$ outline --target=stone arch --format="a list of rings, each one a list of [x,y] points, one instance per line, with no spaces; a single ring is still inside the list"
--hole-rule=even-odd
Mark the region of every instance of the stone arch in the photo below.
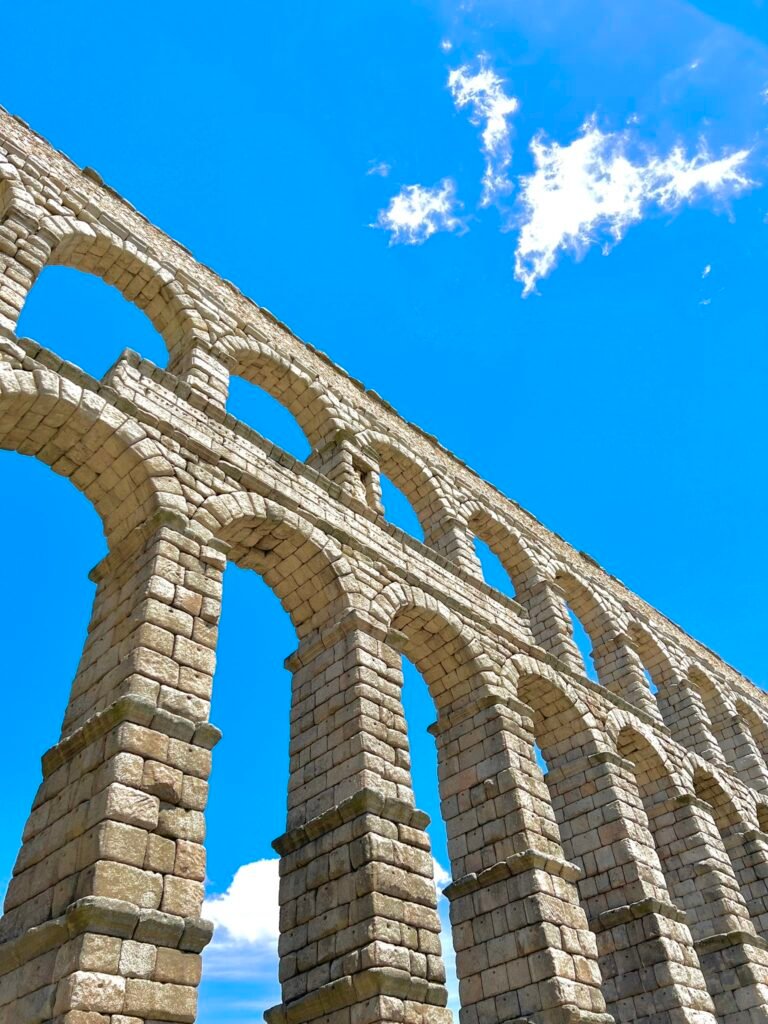
[[[627,629],[627,634],[629,641],[660,692],[676,678],[675,667],[669,655],[654,635],[650,629],[636,620],[630,620]]]
[[[290,412],[304,433],[311,448],[316,451],[333,442],[335,435],[345,427],[333,401],[319,379],[295,361],[281,354],[268,344],[254,339],[231,336],[216,344],[216,352],[224,355],[229,372],[263,389]]]
[[[486,544],[497,556],[507,572],[513,585],[516,597],[524,606],[527,602],[529,589],[540,579],[541,570],[528,544],[518,532],[500,520],[479,501],[472,500],[461,506],[460,515],[468,531]]]
[[[592,643],[594,649],[615,636],[619,631],[619,625],[606,602],[594,589],[567,569],[559,568],[555,575],[555,580],[564,593],[566,601],[581,622]]]
[[[700,700],[713,741],[711,750],[701,743],[695,745],[696,752],[709,761],[719,765],[728,764],[748,784],[764,790],[768,787],[768,771],[747,708],[738,709],[730,693],[700,665],[692,662],[686,674],[686,681],[690,689]]]
[[[453,518],[435,474],[423,460],[413,452],[408,450],[398,441],[381,433],[366,429],[359,436],[359,444],[372,450],[376,458],[378,470],[390,479],[409,501],[422,527],[426,544],[439,547],[441,538],[445,535],[448,521],[453,522]]]
[[[373,617],[394,632],[397,647],[416,667],[424,678],[439,714],[456,708],[482,696],[486,687],[498,688],[498,669],[478,641],[455,615],[439,601],[418,589],[401,583],[392,583],[376,598],[371,609]]]
[[[508,664],[517,672],[517,696],[531,711],[534,721],[534,734],[550,769],[559,767],[572,758],[579,758],[588,752],[593,753],[601,749],[599,722],[573,687],[552,668],[524,655],[513,655]]]
[[[208,326],[189,295],[175,277],[173,271],[149,253],[146,247],[136,239],[119,237],[97,222],[89,223],[61,216],[45,217],[30,243],[34,246],[33,255],[36,268],[31,277],[27,291],[21,295],[17,311],[17,319],[36,279],[45,266],[54,265],[70,267],[96,276],[119,291],[125,299],[144,312],[164,341],[169,353],[200,343],[210,343]]]
[[[721,689],[712,677],[696,664],[690,664],[686,676],[689,685],[699,694],[710,724],[722,747],[723,730],[727,728],[727,720],[733,716],[734,710],[731,700]]]
[[[676,782],[677,774],[664,751],[651,731],[631,719],[625,713],[618,711],[611,713],[606,724],[606,730],[611,736],[618,754],[635,766],[635,773],[639,788],[645,802],[656,803],[682,794],[686,791]]]
[[[732,830],[742,825],[744,815],[734,799],[713,773],[700,764],[696,764],[692,776],[692,784],[695,795],[709,805],[712,809],[715,822],[722,835],[726,835]]]
[[[160,448],[141,426],[99,396],[46,369],[29,372],[0,365],[0,448],[39,458],[59,474],[67,477],[92,503],[102,520],[109,545],[113,547],[155,513],[163,511],[177,515],[186,513],[186,505],[171,467]]]
[[[240,492],[207,499],[195,519],[228,547],[228,557],[241,567],[255,570],[273,591],[290,617],[300,638],[333,619],[335,612],[340,614],[355,603],[355,577],[351,566],[336,540],[314,527],[299,515],[252,493]]]

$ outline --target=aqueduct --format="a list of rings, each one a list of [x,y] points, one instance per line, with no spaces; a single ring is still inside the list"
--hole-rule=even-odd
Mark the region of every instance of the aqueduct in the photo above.
[[[85,494],[102,518],[110,552],[93,572],[98,592],[58,743],[43,756],[43,778],[26,826],[0,926],[0,1024],[192,1024],[209,924],[201,918],[205,872],[204,814],[211,757],[220,733],[208,719],[223,574],[228,559],[261,575],[283,604],[295,629],[287,822],[274,846],[281,856],[281,1004],[266,1013],[269,1024],[438,1024],[449,1020],[426,817],[414,805],[401,692],[403,653],[420,670],[434,699],[440,787],[453,879],[448,888],[463,1024],[755,1024],[768,1021],[768,705],[752,684],[480,478],[440,445],[155,228],[88,170],[82,170],[5,111],[0,116],[0,447],[41,459]],[[16,333],[17,317],[41,269],[53,261],[100,276],[145,312],[168,345],[167,371],[127,350],[100,381]],[[233,373],[267,390],[294,414],[313,449],[305,464],[298,461],[225,412],[228,384]],[[388,523],[381,514],[379,477],[384,472],[407,494],[424,529],[423,544]],[[516,589],[512,600],[484,583],[472,539],[477,535],[499,555]],[[569,608],[589,633],[597,681],[590,679],[573,637]],[[544,776],[534,755],[538,744],[550,769]]]

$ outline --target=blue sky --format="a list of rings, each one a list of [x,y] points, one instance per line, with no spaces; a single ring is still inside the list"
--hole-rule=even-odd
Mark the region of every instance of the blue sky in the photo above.
[[[80,163],[90,165],[156,223],[452,449],[495,484],[760,684],[768,683],[765,658],[766,380],[768,214],[768,15],[764,3],[578,0],[443,3],[394,1],[150,5],[139,0],[129,7],[77,3],[4,11],[4,36],[14,40],[0,67],[0,102]],[[251,1023],[277,998],[271,840],[284,829],[289,679],[281,663],[297,642],[276,600],[254,574],[228,569],[213,718],[226,734],[216,753],[209,819],[209,894],[219,927],[201,991],[202,1024]],[[7,880],[39,774],[39,755],[55,740],[93,600],[86,573],[105,551],[97,515],[68,483],[29,459],[5,453],[0,520],[7,545],[0,605],[13,772],[5,793],[7,826],[0,835],[0,888]],[[128,347],[165,366],[164,346],[142,315],[101,282],[69,270],[50,267],[34,286],[21,330],[98,376]],[[424,730],[434,716],[422,681],[410,670],[405,685],[417,798],[434,819],[435,855],[446,864],[434,774],[434,744]],[[291,417],[253,388],[237,382],[229,409],[296,455],[307,451]],[[390,494],[389,513],[407,526],[407,508]]]

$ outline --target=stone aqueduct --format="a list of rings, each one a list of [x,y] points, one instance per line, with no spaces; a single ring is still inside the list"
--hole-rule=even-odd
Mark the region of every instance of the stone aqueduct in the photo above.
[[[426,816],[414,806],[401,693],[401,654],[416,664],[434,697],[441,798],[454,880],[448,887],[464,1024],[716,1024],[768,1022],[768,703],[748,681],[478,477],[447,451],[145,220],[91,171],[79,169],[16,118],[0,117],[0,446],[39,458],[85,493],[102,518],[110,552],[93,573],[98,585],[89,632],[57,744],[43,756],[43,780],[28,820],[0,926],[0,1024],[138,1024],[194,1021],[202,952],[212,933],[201,914],[205,868],[203,815],[216,728],[207,721],[225,560],[261,573],[292,619],[299,644],[287,663],[293,674],[287,830],[274,844],[281,857],[280,1005],[267,1012],[269,1024],[410,1024],[448,1021]],[[41,268],[53,262],[96,274],[143,310],[167,343],[167,371],[127,351],[100,381],[15,333],[16,320]],[[266,389],[293,413],[313,447],[307,463],[298,462],[225,412],[228,381],[233,373]],[[379,472],[405,492],[424,527],[425,543],[413,540],[381,517]],[[500,557],[516,588],[513,601],[483,583],[472,536],[483,538]],[[587,679],[565,605],[581,619],[591,639],[599,684]],[[550,765],[545,778],[536,763],[535,741]]]

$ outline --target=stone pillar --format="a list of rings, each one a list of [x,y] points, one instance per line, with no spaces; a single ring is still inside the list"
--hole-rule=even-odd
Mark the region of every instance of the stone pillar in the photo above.
[[[749,1024],[768,1021],[768,944],[757,936],[709,805],[695,797],[686,794],[648,809],[660,856],[673,897],[685,910],[706,982],[721,1024]]]
[[[354,436],[349,430],[338,430],[334,436],[324,444],[312,451],[307,461],[309,465],[378,513],[382,511],[381,494],[376,463],[360,453]]]
[[[185,338],[169,351],[168,371],[187,383],[195,394],[201,399],[223,410],[226,408],[229,386],[231,363],[230,357],[221,352],[214,352],[211,343],[199,339]]]
[[[684,914],[672,903],[635,781],[634,765],[612,752],[598,752],[585,756],[576,753],[560,764],[551,764],[547,779],[566,855],[583,869],[578,892],[596,938],[607,1006],[617,1021],[627,1020],[657,1024],[715,1024],[713,1010]]]
[[[60,742],[43,757],[43,780],[28,820],[0,926],[0,1020],[1,1024],[88,1023],[118,1020],[192,1022],[195,1018],[201,951],[210,938],[211,926],[200,918],[205,870],[203,814],[212,749],[220,734],[207,722],[224,555],[189,536],[182,524],[159,519],[125,541],[95,571],[98,588],[88,638],[73,687]]]
[[[437,737],[441,795],[454,881],[444,892],[451,902],[451,918],[460,986],[462,1024],[495,1024],[522,1019],[541,1024],[610,1023],[601,991],[595,943],[579,903],[574,883],[581,872],[564,858],[546,786],[535,760],[531,710],[508,694],[487,688],[483,699],[453,712],[445,711],[432,729]]]
[[[723,840],[734,869],[739,886],[756,932],[762,938],[768,941],[768,835],[758,829],[735,829]]]
[[[664,722],[677,742],[714,764],[725,765],[723,753],[712,731],[711,724],[703,701],[700,695],[683,676],[671,673],[660,682],[657,701]]]
[[[269,1024],[302,1024],[315,1021],[325,1024],[393,1024],[408,1021],[450,1023],[439,937],[440,929],[426,816],[414,807],[405,722],[402,709],[400,656],[387,644],[385,634],[353,612],[345,620],[305,640],[286,663],[293,673],[288,831],[273,844],[280,855],[280,970],[283,1002],[265,1013]]]
[[[571,621],[567,611],[565,594],[559,584],[549,579],[543,579],[529,586],[527,592],[531,631],[536,643],[563,662],[570,670],[584,676],[586,671],[583,659],[573,639],[573,631]]]
[[[482,572],[475,551],[473,537],[462,520],[440,508],[434,515],[429,516],[423,524],[424,532],[424,543],[461,568],[482,579]]]
[[[662,724],[661,715],[656,701],[648,686],[641,661],[632,649],[625,636],[618,634],[604,640],[595,646],[592,652],[595,668],[601,683],[611,692],[620,697],[634,708],[646,714],[656,723]]]

